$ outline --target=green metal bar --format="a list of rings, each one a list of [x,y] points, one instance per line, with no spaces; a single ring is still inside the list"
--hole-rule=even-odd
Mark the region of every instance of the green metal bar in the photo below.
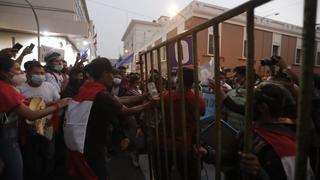
[[[160,43],[157,45],[148,50],[149,51],[154,50],[166,45],[166,44],[175,42],[180,39],[189,35],[191,35],[195,32],[198,32],[208,28],[215,24],[225,21],[241,14],[245,12],[250,9],[260,6],[266,3],[272,1],[270,0],[250,0],[232,9],[203,23],[188,30],[180,34],[161,43]]]
[[[200,147],[200,116],[199,97],[199,91],[198,66],[199,66],[198,63],[197,54],[198,56],[197,49],[197,33],[193,33],[192,36],[192,57],[194,68],[194,83],[195,101],[195,112],[196,130],[196,146],[199,147]],[[197,179],[200,179],[201,177],[201,162],[200,158],[197,158]]]
[[[164,100],[163,95],[164,90],[163,85],[162,73],[161,60],[160,49],[161,48],[157,49],[157,54],[158,70],[161,77],[160,76],[159,83],[160,83],[159,88],[160,97],[161,107],[162,124],[163,136],[164,149],[165,161],[165,179],[167,179],[169,180],[169,174],[168,163],[168,159],[167,136],[165,114]]]
[[[297,146],[295,170],[295,180],[302,180],[307,179],[307,169],[308,149],[310,142],[309,134],[311,127],[311,116],[313,89],[314,91],[313,82],[309,79],[312,79],[313,75],[313,71],[315,55],[315,26],[317,11],[317,0],[304,0],[304,16],[303,37],[302,64],[300,78],[300,87],[298,105],[297,138]]]
[[[172,148],[172,157],[173,167],[171,167],[171,170],[176,168],[177,162],[176,153],[175,136],[175,131],[174,114],[173,104],[172,83],[172,77],[171,73],[172,69],[171,63],[169,57],[169,46],[168,44],[164,47],[166,47],[166,59],[167,67],[168,83],[169,101],[170,118],[171,126],[171,130]]]
[[[219,24],[215,24],[214,26],[213,24],[214,34],[214,45],[215,53],[214,55],[215,61],[215,107],[216,111],[215,116],[215,123],[216,141],[215,148],[216,146],[215,165],[216,168],[215,173],[215,178],[216,180],[220,180],[221,178],[221,148],[222,150],[221,143],[221,115],[221,105],[222,101],[221,97],[221,93],[220,88],[221,90],[220,75],[220,54],[219,33]]]
[[[181,112],[181,120],[182,124],[181,124],[183,140],[184,149],[183,154],[183,169],[184,179],[186,180],[188,179],[187,172],[188,163],[187,158],[187,143],[186,124],[186,119],[185,100],[185,91],[183,79],[182,54],[182,49],[181,40],[180,38],[177,42],[178,50],[178,58],[177,56],[178,62],[178,66],[179,82],[179,87],[178,91],[180,95],[181,101],[180,100]]]
[[[158,167],[157,169],[158,173],[154,173],[156,177],[157,178],[162,179],[161,162],[162,161],[161,159],[159,143],[159,126],[158,122],[159,122],[158,110],[157,108],[153,108],[152,110],[155,114],[155,132],[156,140],[155,138],[156,144],[154,146],[156,147],[157,157],[157,162],[153,162],[156,163],[157,163]],[[150,56],[151,74],[151,78],[152,82],[155,82],[154,73],[154,60],[153,51],[150,52]]]

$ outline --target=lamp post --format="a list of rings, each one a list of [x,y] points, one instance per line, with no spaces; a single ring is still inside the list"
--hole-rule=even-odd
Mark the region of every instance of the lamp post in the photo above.
[[[25,0],[25,1],[30,7],[31,8],[34,15],[37,26],[37,33],[38,49],[38,61],[40,61],[40,27],[38,18],[37,13],[36,13],[34,8],[33,5],[28,1],[30,0]]]
[[[280,14],[278,13],[271,13],[273,14],[268,14],[262,17],[261,19],[262,23],[267,17],[274,16],[278,16]]]

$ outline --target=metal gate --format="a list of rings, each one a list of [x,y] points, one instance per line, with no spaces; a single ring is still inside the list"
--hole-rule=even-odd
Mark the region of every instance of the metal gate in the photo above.
[[[160,52],[162,47],[166,52],[166,59],[168,83],[169,102],[171,129],[171,137],[175,137],[175,130],[173,120],[174,113],[181,113],[182,123],[183,138],[184,145],[186,146],[186,118],[185,99],[181,98],[181,112],[173,112],[173,105],[171,65],[168,51],[170,43],[178,43],[178,75],[179,79],[183,79],[182,51],[181,40],[188,36],[192,36],[192,58],[194,73],[194,89],[196,97],[196,102],[198,102],[199,96],[198,64],[197,55],[197,33],[212,26],[214,30],[215,64],[215,96],[216,94],[215,107],[216,111],[215,115],[215,119],[220,119],[221,109],[220,80],[220,65],[219,24],[242,13],[246,13],[247,44],[246,77],[246,96],[244,144],[243,152],[250,152],[252,145],[251,141],[252,137],[251,127],[253,116],[253,106],[254,80],[254,9],[270,1],[271,0],[251,0],[220,15],[204,23],[192,28],[145,51],[139,53],[140,67],[140,71],[142,79],[147,82],[149,76],[148,73],[149,65],[151,70],[151,80],[154,81],[154,62],[157,62],[159,74],[163,74],[160,59]],[[310,128],[311,118],[311,103],[313,88],[312,81],[309,81],[313,74],[315,47],[315,28],[317,0],[304,0],[304,13],[302,62],[300,78],[300,88],[298,105],[297,138],[297,146],[295,180],[304,180],[306,176],[307,162],[307,158],[308,154],[307,149],[308,145],[307,134]],[[159,139],[159,124],[155,123],[154,141],[149,141],[149,159],[150,179],[164,179],[170,179],[169,174],[172,167],[168,167],[169,156],[166,152],[167,146],[164,142],[165,155],[163,160],[160,156]],[[215,179],[221,179],[221,124],[219,120],[215,122],[216,144]],[[200,125],[199,104],[196,103],[195,115],[196,123],[196,145],[200,146]],[[159,162],[152,163],[152,156],[157,156],[158,160],[165,161],[165,173],[163,174],[154,172],[161,172],[161,167]],[[161,104],[160,109],[161,117],[165,118],[165,109],[163,93],[160,93]],[[187,151],[183,152],[184,170],[184,177],[187,177]],[[163,141],[166,142],[166,137],[167,133],[165,121],[162,121]],[[184,98],[184,86],[183,81],[179,81],[179,88],[180,96]],[[171,155],[174,167],[176,164],[175,143],[172,143],[173,154]],[[200,160],[198,157],[197,169],[198,179],[200,179],[200,173],[201,169]],[[159,80],[159,92],[164,90],[162,77]],[[151,143],[157,147],[153,150]],[[156,163],[158,164],[157,168],[152,166]],[[148,90],[145,82],[145,90]]]

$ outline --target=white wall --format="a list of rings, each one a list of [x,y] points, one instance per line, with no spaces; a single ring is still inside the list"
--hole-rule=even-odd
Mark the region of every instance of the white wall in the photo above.
[[[33,49],[33,53],[26,56],[25,57],[23,63],[26,61],[39,58],[38,57],[37,39],[36,35],[20,33],[0,32],[0,37],[1,41],[0,45],[0,49],[9,48],[7,47],[12,47],[12,37],[15,37],[15,41],[17,44],[17,42],[23,45],[24,47],[20,50],[18,56],[17,54],[17,58],[19,55],[25,47],[30,45],[30,43],[31,43],[35,44],[35,48]],[[65,53],[64,55],[65,60],[69,63],[67,64],[73,64],[75,60],[77,52],[73,50],[72,45],[67,42],[65,38],[59,37],[41,37],[40,41],[42,46],[43,45],[48,46],[59,49],[63,49]]]

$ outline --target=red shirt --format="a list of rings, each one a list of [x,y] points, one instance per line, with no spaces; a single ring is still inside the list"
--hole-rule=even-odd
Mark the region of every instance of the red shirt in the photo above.
[[[186,99],[185,104],[185,108],[187,140],[187,150],[191,150],[194,142],[193,141],[193,137],[195,136],[196,130],[195,109],[196,105],[196,97],[193,91],[189,90],[186,90],[185,95]],[[174,118],[175,138],[176,150],[178,151],[182,151],[184,150],[182,128],[182,121],[181,114],[182,110],[181,105],[181,100],[180,95],[178,91],[174,91],[172,92],[173,100],[173,110]],[[171,132],[170,111],[170,101],[169,94],[167,91],[164,95],[165,110],[166,130],[167,134],[168,148],[172,147],[172,142],[173,140],[171,136]],[[205,101],[203,97],[199,96],[199,105],[200,115],[204,115],[205,111]],[[162,134],[162,130],[160,130],[161,135]]]
[[[0,81],[0,113],[5,113],[9,112],[19,105],[22,104],[25,98],[12,86],[9,84],[1,80]]]

